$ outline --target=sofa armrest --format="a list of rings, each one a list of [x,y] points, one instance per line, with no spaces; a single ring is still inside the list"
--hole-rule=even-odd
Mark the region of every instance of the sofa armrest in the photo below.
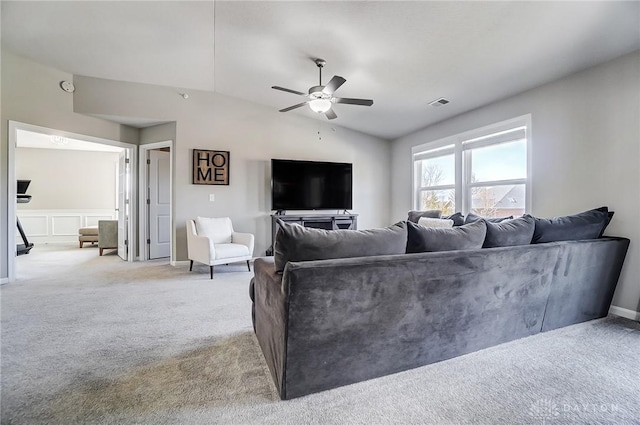
[[[214,245],[208,237],[197,235],[196,225],[194,220],[190,219],[186,221],[187,245],[188,260],[197,261],[204,264],[210,265],[215,256],[215,250]]]
[[[98,246],[101,248],[118,248],[118,220],[98,220]]]
[[[242,244],[248,247],[250,255],[253,255],[254,247],[254,242],[255,238],[253,234],[248,233],[232,232],[232,243]]]
[[[285,339],[287,324],[287,295],[283,292],[282,281],[282,275],[275,272],[273,257],[257,258],[254,263],[254,284],[255,330],[257,338],[281,398],[285,398],[284,389],[284,371],[286,356],[286,343]]]

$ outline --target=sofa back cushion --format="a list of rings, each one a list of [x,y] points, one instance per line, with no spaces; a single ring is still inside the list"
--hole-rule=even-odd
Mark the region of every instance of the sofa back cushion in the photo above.
[[[572,215],[549,218],[539,218],[533,217],[535,221],[535,231],[532,239],[532,243],[542,243],[558,241],[593,239],[599,238],[603,233],[610,220],[608,212],[608,206],[599,208]]]
[[[441,216],[442,219],[448,219],[453,220],[453,226],[461,226],[465,224],[465,218],[463,214],[459,212],[454,213],[454,214],[446,216]]]
[[[436,210],[418,211],[413,210],[408,212],[408,221],[410,221],[414,223],[418,223],[418,222],[421,217],[434,218],[441,218],[441,212],[440,210]]]
[[[530,244],[534,233],[535,222],[532,216],[526,216],[510,220],[507,220],[497,223],[486,221],[487,231],[483,246],[484,248],[501,247],[522,245],[526,245]]]
[[[466,216],[464,224],[465,223],[466,224],[474,222],[481,220],[485,220],[487,222],[498,223],[506,220],[510,220],[514,218],[513,216],[500,217],[488,218],[484,217],[471,213],[470,213]]]
[[[404,254],[407,241],[407,231],[405,222],[400,222],[386,228],[363,230],[321,230],[288,223],[278,220],[279,228],[276,235],[274,247],[274,259],[276,271],[282,272],[288,262],[319,260],[383,255]]]
[[[482,220],[465,225],[449,228],[429,228],[409,222],[407,224],[408,236],[406,253],[412,253],[458,250],[473,249],[477,249],[481,248],[484,242],[486,233],[486,226],[485,221]]]

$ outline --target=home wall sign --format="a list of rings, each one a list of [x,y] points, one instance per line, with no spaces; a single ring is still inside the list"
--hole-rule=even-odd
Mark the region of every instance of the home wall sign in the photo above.
[[[206,185],[229,185],[229,175],[230,155],[230,151],[220,151],[193,149],[193,166],[192,183]]]

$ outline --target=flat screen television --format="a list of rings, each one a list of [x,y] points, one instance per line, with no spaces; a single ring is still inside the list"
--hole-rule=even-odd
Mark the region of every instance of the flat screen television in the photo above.
[[[271,164],[272,178],[271,182],[272,192],[272,210],[346,210],[352,208],[352,163],[343,163],[272,159]]]

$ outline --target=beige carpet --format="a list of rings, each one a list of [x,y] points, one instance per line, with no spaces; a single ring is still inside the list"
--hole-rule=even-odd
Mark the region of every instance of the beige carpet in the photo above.
[[[640,323],[612,318],[583,324],[521,340],[445,362],[285,402],[279,400],[251,328],[248,285],[251,275],[242,264],[216,267],[214,281],[208,279],[208,268],[200,265],[191,274],[186,267],[173,268],[162,261],[128,264],[113,255],[99,257],[96,248],[69,246],[37,246],[29,255],[18,258],[18,283],[2,286],[2,370],[1,424],[464,424],[638,424],[640,416]]]

